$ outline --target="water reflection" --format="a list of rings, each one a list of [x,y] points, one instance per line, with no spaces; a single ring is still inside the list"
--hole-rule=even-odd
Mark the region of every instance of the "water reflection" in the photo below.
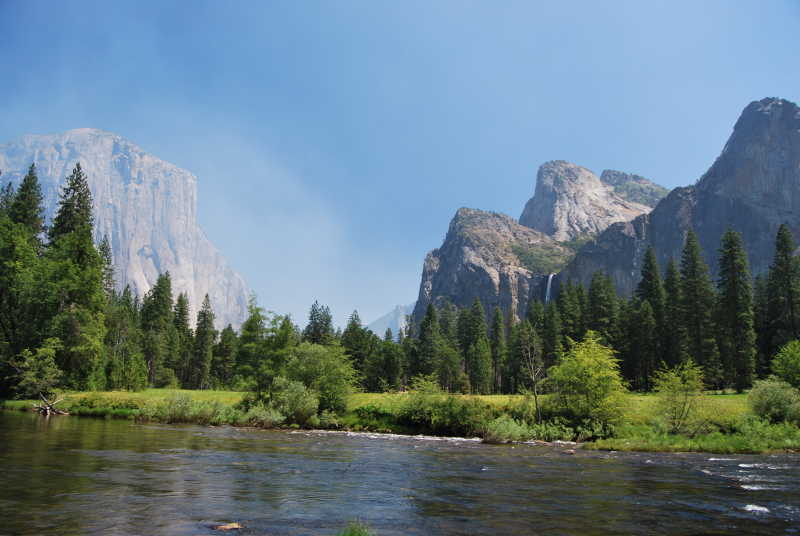
[[[136,425],[130,422],[72,418],[43,419],[35,415],[0,412],[0,513],[5,521],[0,534],[211,534],[214,522],[239,521],[247,527],[242,533],[278,535],[333,534],[352,518],[365,520],[380,534],[582,534],[781,534],[791,534],[800,523],[800,469],[798,456],[734,456],[585,453],[565,454],[563,450],[531,446],[491,446],[469,441],[440,441],[314,433],[292,433],[223,428]]]

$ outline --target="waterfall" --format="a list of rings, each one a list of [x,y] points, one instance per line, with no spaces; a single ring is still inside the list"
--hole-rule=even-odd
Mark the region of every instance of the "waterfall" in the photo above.
[[[550,297],[551,287],[552,280],[555,274],[551,273],[548,277],[545,296],[545,304],[549,302]]]

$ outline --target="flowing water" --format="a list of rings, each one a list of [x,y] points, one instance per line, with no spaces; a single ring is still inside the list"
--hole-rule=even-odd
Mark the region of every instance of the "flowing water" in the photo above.
[[[800,457],[793,455],[759,456],[677,455],[569,452],[564,448],[525,445],[491,446],[468,440],[446,440],[313,432],[284,432],[192,426],[141,425],[123,421],[68,417],[46,419],[27,413],[0,412],[0,534],[63,535],[82,534],[219,535],[212,527],[222,522],[239,522],[245,527],[239,534],[283,535],[334,534],[350,520],[361,519],[380,535],[627,534],[800,534]]]

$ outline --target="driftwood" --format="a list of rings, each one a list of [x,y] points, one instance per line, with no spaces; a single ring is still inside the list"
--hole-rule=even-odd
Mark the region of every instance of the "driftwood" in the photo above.
[[[51,415],[70,415],[67,411],[62,410],[55,407],[56,405],[64,400],[64,398],[58,399],[52,402],[47,399],[44,395],[40,393],[40,397],[42,401],[42,403],[38,405],[36,404],[33,405],[34,409],[41,415],[48,417]]]

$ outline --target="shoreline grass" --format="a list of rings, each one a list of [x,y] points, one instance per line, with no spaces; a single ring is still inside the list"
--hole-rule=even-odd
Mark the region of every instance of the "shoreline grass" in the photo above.
[[[768,424],[754,417],[748,408],[746,394],[708,394],[703,397],[704,410],[708,415],[708,429],[692,436],[668,434],[657,423],[657,397],[649,394],[627,394],[626,424],[619,427],[613,437],[582,442],[582,448],[600,450],[663,452],[759,453],[800,451],[800,428],[790,424]],[[436,417],[418,420],[407,417],[409,393],[355,393],[348,400],[347,411],[334,421],[324,423],[316,428],[411,435],[421,434],[440,435],[481,435],[486,441],[499,442],[524,441],[524,432],[537,434],[536,439],[563,439],[563,427],[525,427],[511,418],[515,408],[523,399],[522,395],[454,396],[449,400],[457,402],[457,407],[447,408],[450,425],[436,426]],[[148,389],[140,392],[121,391],[65,393],[66,400],[60,406],[76,416],[129,419],[144,422],[185,423],[294,429],[298,426],[284,426],[266,411],[245,412],[235,407],[246,393],[229,391],[199,391],[168,389]],[[29,400],[0,401],[0,409],[23,411],[31,410],[35,401]],[[442,405],[447,406],[447,397],[442,397]]]

